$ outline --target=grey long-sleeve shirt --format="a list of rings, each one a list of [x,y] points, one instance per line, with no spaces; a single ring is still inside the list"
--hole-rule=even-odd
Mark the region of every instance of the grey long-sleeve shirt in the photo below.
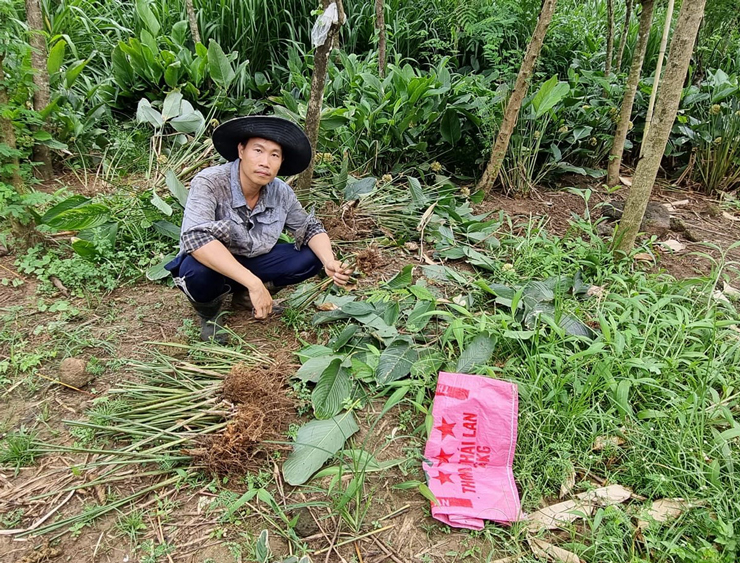
[[[239,177],[239,159],[233,162],[205,169],[195,176],[191,182],[180,235],[180,253],[189,254],[213,240],[220,240],[233,255],[252,257],[271,251],[285,227],[295,239],[295,248],[299,249],[317,234],[326,232],[321,223],[313,214],[305,211],[291,188],[284,182],[277,178],[262,188],[259,199],[254,209],[250,209],[242,192]]]

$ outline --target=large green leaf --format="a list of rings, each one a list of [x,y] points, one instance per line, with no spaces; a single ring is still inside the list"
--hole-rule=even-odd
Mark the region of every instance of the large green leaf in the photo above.
[[[333,360],[321,375],[312,394],[312,403],[315,416],[319,419],[327,419],[333,417],[341,411],[343,403],[350,397],[352,388],[348,370],[341,365],[342,360],[338,358]]]
[[[165,269],[165,265],[170,262],[175,258],[176,254],[169,254],[164,257],[161,261],[154,265],[149,268],[146,273],[147,280],[155,281],[167,277],[170,273]]]
[[[186,206],[188,191],[176,175],[172,169],[168,169],[165,174],[165,181],[168,188],[172,194],[183,208]]]
[[[418,332],[424,329],[429,322],[431,318],[430,312],[435,310],[436,306],[434,301],[419,300],[409,314],[407,322],[407,329],[411,332]]]
[[[413,280],[412,275],[413,265],[406,265],[400,272],[385,284],[384,284],[386,288],[391,289],[402,289],[410,285]]]
[[[162,118],[164,122],[180,115],[180,110],[183,98],[183,95],[178,91],[171,91],[166,97],[163,103],[162,112]]]
[[[172,207],[161,198],[156,192],[152,192],[152,196],[150,201],[156,208],[167,216],[171,216],[173,213]]]
[[[461,354],[457,362],[456,371],[460,373],[471,373],[476,366],[484,365],[488,363],[495,349],[495,338],[487,333],[481,333],[474,337],[472,341],[468,344]]]
[[[134,79],[134,72],[132,66],[123,50],[122,50],[120,46],[116,46],[113,51],[112,56],[112,61],[113,77],[118,87],[119,87],[126,91],[133,85]]]
[[[74,208],[79,207],[88,203],[90,199],[81,195],[75,195],[66,199],[49,209],[40,219],[40,223],[47,224],[51,220],[64,212]]]
[[[92,203],[81,206],[72,208],[55,215],[55,216],[44,223],[57,230],[64,230],[79,231],[85,229],[89,229],[106,223],[109,219],[109,209],[105,205]]]
[[[347,411],[327,420],[314,420],[301,427],[297,434],[293,450],[286,460],[283,466],[283,476],[288,483],[295,486],[305,483],[327,460],[341,449],[347,439],[357,432],[359,428],[351,411]]]
[[[330,354],[317,357],[309,358],[301,367],[294,376],[302,381],[317,382],[323,373],[331,363],[333,361],[337,359],[341,360],[344,356]]]
[[[563,100],[570,90],[568,83],[559,81],[557,76],[555,75],[542,85],[532,100],[532,105],[535,111],[536,118],[539,118]]]
[[[169,221],[163,220],[158,220],[153,223],[153,227],[154,227],[156,231],[175,240],[179,240],[180,236],[180,227],[174,224]]]
[[[344,193],[344,200],[349,201],[360,199],[361,196],[369,194],[375,187],[377,180],[373,177],[366,177],[361,179],[355,180],[349,177]]]
[[[175,130],[181,133],[190,134],[198,133],[205,126],[205,120],[202,113],[199,111],[192,111],[190,112],[181,114],[181,115],[171,120],[170,123]]]
[[[397,338],[391,342],[388,346],[381,354],[375,374],[376,382],[380,385],[384,385],[397,380],[408,375],[411,371],[411,367],[418,357],[418,353],[410,341],[404,338]]]
[[[67,42],[63,39],[59,39],[49,51],[47,62],[47,69],[49,74],[52,75],[59,71],[63,62]]]
[[[448,143],[454,146],[461,139],[461,128],[460,119],[455,109],[448,109],[443,116],[440,126],[440,133],[443,139]]]
[[[152,107],[150,102],[146,98],[142,98],[138,103],[136,116],[139,123],[148,123],[154,127],[159,128],[163,126],[163,121],[161,113]]]
[[[88,58],[87,60],[79,61],[71,65],[67,69],[65,73],[65,85],[67,89],[71,88],[78,77],[87,64],[91,61]]]
[[[221,47],[216,41],[210,40],[207,56],[211,79],[220,87],[224,89],[228,89],[235,77],[235,73],[231,65]]]
[[[160,25],[156,17],[149,7],[149,0],[136,0],[136,12],[150,33],[154,36],[158,36],[160,29]]]

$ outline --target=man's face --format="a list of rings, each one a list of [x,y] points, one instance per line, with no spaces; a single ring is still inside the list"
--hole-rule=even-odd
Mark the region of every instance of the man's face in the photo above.
[[[283,162],[282,150],[280,145],[270,140],[255,137],[248,139],[245,143],[241,143],[238,148],[239,158],[241,159],[240,172],[243,188],[254,188],[264,186],[274,180]]]

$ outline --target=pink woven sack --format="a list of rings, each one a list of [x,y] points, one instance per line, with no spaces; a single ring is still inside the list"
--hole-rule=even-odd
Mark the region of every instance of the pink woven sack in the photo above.
[[[517,434],[518,392],[515,384],[481,376],[440,372],[432,412],[434,422],[425,450],[427,483],[439,502],[431,508],[433,517],[453,527],[481,530],[486,519],[506,524],[522,519],[520,501],[512,469]]]

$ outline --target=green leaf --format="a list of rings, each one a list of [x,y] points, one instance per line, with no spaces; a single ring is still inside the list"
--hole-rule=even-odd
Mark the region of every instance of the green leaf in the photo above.
[[[171,206],[164,201],[156,192],[152,192],[152,196],[150,202],[160,211],[167,216],[171,216],[173,213]]]
[[[431,318],[430,312],[435,310],[436,306],[435,302],[431,301],[418,301],[409,315],[407,322],[407,329],[411,332],[418,332],[424,329],[429,322]]]
[[[347,439],[357,432],[359,428],[351,411],[347,411],[327,420],[315,420],[308,423],[299,429],[294,445],[294,449],[283,464],[283,476],[289,484],[295,486],[305,483],[327,460],[341,449]]]
[[[79,231],[85,229],[89,229],[106,223],[109,219],[109,208],[102,204],[89,204],[72,208],[57,214],[52,218],[44,223],[57,230],[66,230]]]
[[[88,63],[89,63],[90,59],[87,59],[71,66],[66,70],[65,75],[65,84],[67,89],[71,88],[79,75]]]
[[[403,399],[410,389],[410,384],[408,384],[398,388],[387,400],[380,414],[380,417],[384,416],[386,413]]]
[[[136,116],[138,123],[148,123],[156,128],[161,128],[163,124],[162,114],[152,107],[150,102],[146,98],[142,98],[138,103]]]
[[[131,64],[120,46],[116,46],[113,51],[112,56],[113,77],[117,85],[125,91],[129,90],[134,81],[134,72]]]
[[[180,115],[180,110],[183,98],[183,95],[178,91],[171,91],[166,97],[163,103],[162,112],[162,120],[166,121]]]
[[[167,254],[161,261],[154,265],[149,268],[146,272],[146,278],[151,281],[155,281],[166,277],[170,275],[170,272],[165,269],[165,265],[172,261],[177,256],[174,254]]]
[[[477,366],[484,365],[488,363],[495,349],[496,339],[488,333],[482,333],[475,336],[463,351],[458,360],[456,368],[456,372],[463,373],[469,373]]]
[[[435,505],[438,505],[439,503],[434,494],[426,484],[422,483],[418,485],[418,489],[421,495]]]
[[[185,113],[171,120],[170,123],[175,130],[181,133],[190,134],[195,134],[202,130],[205,125],[205,119],[200,111],[193,111],[186,114]]]
[[[343,359],[344,356],[336,355],[325,355],[323,356],[309,358],[301,367],[294,376],[302,381],[317,382],[322,374],[327,368],[331,362],[337,359]]]
[[[559,81],[557,76],[555,75],[542,85],[537,93],[532,100],[532,105],[535,110],[535,117],[539,118],[563,100],[570,90],[569,83]]]
[[[448,109],[444,114],[440,126],[440,133],[443,139],[448,143],[454,146],[461,139],[461,126],[459,117],[456,110],[452,109]]]
[[[255,545],[255,557],[258,563],[269,563],[270,556],[272,555],[269,543],[269,539],[268,530],[264,529],[261,532]]]
[[[375,188],[377,180],[373,177],[367,177],[357,180],[349,177],[347,183],[344,193],[344,199],[347,201],[353,201],[361,198],[361,196],[369,194]]]
[[[180,236],[180,227],[174,224],[169,221],[163,220],[158,220],[153,223],[153,227],[154,227],[156,231],[174,240],[179,240]]]
[[[358,325],[350,323],[343,330],[330,344],[334,352],[338,351],[340,349],[347,344],[354,335],[358,329]]]
[[[385,288],[394,290],[401,289],[405,288],[411,284],[413,280],[412,275],[413,265],[406,265],[399,273],[390,280],[384,284]]]
[[[72,240],[71,245],[74,251],[79,255],[87,259],[91,259],[98,255],[98,251],[95,245],[92,241],[73,237]]]
[[[181,207],[185,208],[188,195],[188,191],[176,175],[172,169],[168,169],[165,174],[165,181],[168,188],[172,194],[181,206]]]
[[[50,209],[41,217],[40,222],[46,225],[53,218],[67,210],[87,204],[91,199],[81,195],[74,195],[64,200]]]
[[[342,405],[350,396],[352,388],[348,370],[341,366],[342,360],[338,358],[333,360],[321,375],[312,394],[312,402],[314,413],[317,419],[328,419],[336,415],[341,411]]]
[[[207,55],[211,79],[220,87],[227,90],[236,75],[231,65],[219,44],[215,40],[210,40]]]
[[[567,334],[574,336],[580,336],[588,338],[594,338],[595,334],[593,330],[571,314],[563,314],[560,318],[558,324]]]
[[[64,39],[59,39],[49,51],[47,62],[47,69],[49,74],[52,75],[59,71],[63,62],[67,43]]]
[[[411,368],[418,357],[418,353],[409,341],[403,338],[395,338],[381,354],[375,374],[376,382],[380,385],[384,385],[397,380],[410,374]]]
[[[156,17],[149,7],[149,0],[136,0],[136,12],[139,17],[150,33],[154,36],[158,36],[160,29],[160,25]]]

